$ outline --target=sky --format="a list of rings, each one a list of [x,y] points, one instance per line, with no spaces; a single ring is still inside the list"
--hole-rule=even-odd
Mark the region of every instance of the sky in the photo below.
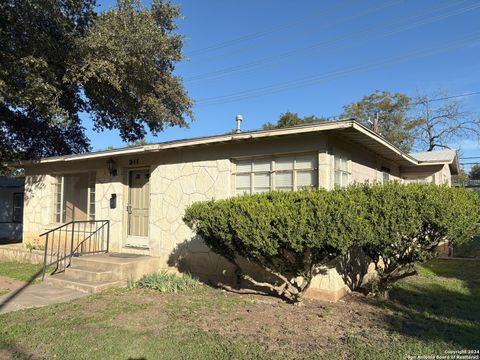
[[[258,129],[266,122],[275,122],[281,113],[291,111],[299,114],[332,117],[340,114],[344,105],[357,101],[376,90],[399,92],[412,96],[421,93],[429,95],[441,91],[454,95],[480,92],[480,2],[473,0],[355,0],[322,1],[252,0],[235,1],[231,0],[173,0],[180,7],[184,19],[179,19],[177,32],[185,36],[184,54],[186,59],[177,65],[175,73],[183,78],[186,90],[196,103],[194,110],[195,118],[188,129],[170,128],[157,136],[148,135],[147,141],[154,142],[225,133],[235,128],[235,115],[243,114],[242,130]],[[90,118],[85,115],[83,121],[94,150],[124,146],[117,131],[94,132]],[[450,145],[461,148],[461,158],[480,156],[480,145],[477,140],[463,139],[459,143]],[[466,110],[480,113],[480,94],[460,98]],[[115,5],[115,0],[98,0],[100,12]]]

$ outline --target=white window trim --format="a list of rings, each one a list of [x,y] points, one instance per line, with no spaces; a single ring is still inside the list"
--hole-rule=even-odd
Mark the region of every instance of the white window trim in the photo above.
[[[75,173],[71,174],[67,174],[61,175],[60,174],[54,175],[54,184],[53,213],[53,223],[58,224],[62,224],[66,222],[66,215],[64,206],[65,192],[65,177],[69,175],[75,175]],[[91,203],[91,187],[92,179],[95,187],[96,181],[96,174],[93,170],[88,172],[87,203],[87,220],[95,220],[95,218],[91,219],[90,205]],[[57,186],[59,181],[61,181],[60,198],[60,213],[57,212]],[[60,221],[57,220],[57,215],[60,214]],[[96,212],[95,210],[93,216],[95,217]],[[96,194],[96,190],[95,188],[94,194]],[[96,204],[96,198],[94,203]]]
[[[270,176],[270,187],[269,191],[273,191],[277,190],[276,185],[276,180],[275,173],[292,173],[293,178],[292,181],[292,191],[296,191],[300,189],[298,187],[297,176],[298,172],[307,171],[312,171],[317,173],[313,175],[314,182],[313,188],[319,188],[318,179],[318,153],[312,152],[301,152],[299,153],[291,153],[245,158],[232,159],[234,166],[234,171],[232,172],[233,180],[233,192],[238,195],[237,190],[236,176],[243,174],[250,174],[250,194],[255,194],[255,178],[254,174],[264,174],[268,173]],[[251,161],[253,165],[256,160],[270,160],[270,171],[254,171],[252,166],[249,172],[242,171],[237,173],[237,163],[243,161]],[[294,157],[293,168],[290,170],[276,170],[276,159],[285,157]],[[296,166],[297,157],[302,156],[307,156],[311,155],[314,162],[314,167],[306,169],[298,169]]]
[[[352,176],[351,178],[352,173],[351,168],[352,167],[350,154],[342,150],[336,149],[335,148],[332,154],[332,181],[333,187],[345,187],[350,185]],[[342,170],[337,170],[335,167],[335,157],[337,157],[339,156],[346,159],[347,161],[347,169],[346,171]],[[335,181],[335,172],[338,171],[343,174],[347,174],[347,184],[337,184]]]

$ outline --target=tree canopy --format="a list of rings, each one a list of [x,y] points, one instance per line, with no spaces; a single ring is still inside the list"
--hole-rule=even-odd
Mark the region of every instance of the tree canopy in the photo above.
[[[411,99],[406,95],[399,93],[391,93],[387,91],[376,91],[369,95],[365,96],[360,100],[344,106],[344,110],[343,117],[354,118],[370,127],[369,120],[373,122],[374,118],[378,115],[378,132],[393,144],[405,151],[410,151],[415,141],[414,129],[416,124],[408,115]]]
[[[480,180],[480,164],[474,164],[470,170],[469,174],[469,178],[472,180]]]
[[[422,94],[415,97],[413,101],[413,114],[415,120],[418,146],[428,151],[436,149],[452,148],[452,144],[458,144],[467,139],[474,139],[478,140],[480,137],[480,119],[477,114],[474,114],[466,110],[462,102],[459,98],[450,96],[446,91],[438,91],[428,96]]]
[[[135,0],[119,0],[116,7],[99,14],[95,13],[95,0],[71,0],[67,1],[47,0],[7,0],[0,3],[0,120],[0,157],[3,162],[28,158],[83,152],[89,150],[89,141],[81,124],[80,113],[85,112],[93,118],[95,130],[118,129],[122,140],[131,142],[143,139],[148,129],[155,134],[170,126],[187,127],[187,117],[192,118],[192,103],[183,86],[181,78],[173,74],[176,63],[182,59],[183,37],[176,33],[176,21],[180,16],[179,8],[161,0],[154,0],[148,9]]]
[[[296,113],[291,112],[287,111],[289,112],[282,113],[278,119],[276,124],[270,123],[270,122],[263,124],[263,129],[268,130],[288,127],[324,121],[327,119],[321,117],[317,117],[312,115],[310,116],[301,117]]]

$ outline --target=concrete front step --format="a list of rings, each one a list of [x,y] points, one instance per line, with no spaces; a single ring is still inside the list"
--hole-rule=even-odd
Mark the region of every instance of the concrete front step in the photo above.
[[[145,274],[158,271],[162,269],[162,259],[148,256],[128,256],[128,254],[102,254],[98,255],[86,256],[72,258],[70,269],[80,268],[98,272],[104,272],[111,271],[115,280],[121,280],[126,281],[131,280],[135,281]]]
[[[98,281],[102,282],[115,281],[119,280],[114,275],[112,271],[104,271],[96,270],[91,267],[80,266],[70,267],[65,270],[65,278],[75,281],[76,280],[94,282]]]
[[[108,288],[119,287],[125,286],[126,283],[123,281],[102,281],[74,280],[66,277],[66,273],[60,274],[53,275],[45,279],[45,284],[57,287],[71,289],[79,291],[85,293],[96,293],[104,290]]]

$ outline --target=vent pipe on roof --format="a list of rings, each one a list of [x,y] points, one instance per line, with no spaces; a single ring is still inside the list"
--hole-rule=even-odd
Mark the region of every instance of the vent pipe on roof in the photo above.
[[[238,133],[242,132],[241,131],[241,123],[243,120],[243,116],[241,115],[236,115],[236,128],[235,132]]]

